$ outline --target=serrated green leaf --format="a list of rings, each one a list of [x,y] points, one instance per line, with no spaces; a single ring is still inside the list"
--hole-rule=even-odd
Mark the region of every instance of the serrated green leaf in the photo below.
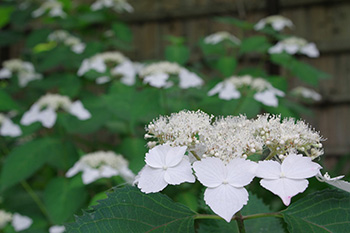
[[[330,232],[345,233],[349,232],[350,220],[350,194],[346,192],[334,189],[335,190],[330,190],[326,189],[309,195],[291,204],[286,210],[282,211],[285,220],[288,225],[288,229],[291,233]]]
[[[60,142],[54,139],[50,138],[44,138],[31,141],[12,150],[8,155],[3,165],[1,173],[1,189],[3,190],[29,177],[39,169],[50,157],[52,153],[56,153],[61,150]]]
[[[62,177],[53,178],[50,182],[46,187],[44,194],[44,202],[48,213],[51,220],[54,224],[61,224],[73,217],[73,215],[82,205],[86,201],[87,197],[87,193],[79,175],[71,179],[67,179]]]
[[[167,46],[165,50],[165,56],[168,61],[173,62],[180,63],[178,64],[183,65],[188,61],[190,54],[189,50],[186,46],[182,45],[170,45],[172,46]]]
[[[240,48],[240,52],[241,54],[245,53],[254,52],[260,52],[265,53],[271,45],[265,36],[253,36],[242,40]]]
[[[234,72],[236,68],[237,64],[237,61],[235,57],[229,57],[225,56],[220,58],[215,65],[216,68],[226,77],[231,76]]]
[[[185,206],[181,204],[175,203],[165,195],[159,193],[145,194],[135,187],[128,187],[119,189],[115,189],[112,193],[108,194],[108,198],[100,201],[100,204],[94,207],[92,211],[77,218],[75,223],[66,224],[66,230],[71,233],[86,232],[143,232],[184,233],[194,233],[194,218],[195,213]]]

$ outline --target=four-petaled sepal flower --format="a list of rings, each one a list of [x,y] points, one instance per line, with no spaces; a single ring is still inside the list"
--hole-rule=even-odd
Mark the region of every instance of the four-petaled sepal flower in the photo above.
[[[290,204],[291,198],[299,193],[303,192],[308,186],[307,178],[310,178],[318,174],[321,167],[320,165],[312,161],[310,157],[304,157],[301,155],[294,154],[290,154],[283,160],[282,164],[276,161],[260,161],[256,174],[257,177],[264,178],[259,182],[262,186],[281,198],[284,204],[287,206]]]
[[[243,206],[247,204],[248,198],[248,193],[244,186],[249,184],[255,176],[255,172],[257,165],[257,163],[240,158],[233,159],[225,165],[221,159],[211,157],[194,162],[193,168],[198,179],[203,185],[207,187],[204,194],[204,199],[206,203],[215,213],[229,222],[235,213],[239,211]]]
[[[172,147],[168,145],[160,145],[151,149],[146,155],[145,161],[146,163],[145,167],[141,170],[136,179],[135,182],[142,192],[149,193],[158,192],[162,190],[169,184],[176,185],[180,184],[184,182],[189,182],[193,183],[195,181],[195,177],[192,173],[191,165],[188,158],[185,154],[187,147]]]

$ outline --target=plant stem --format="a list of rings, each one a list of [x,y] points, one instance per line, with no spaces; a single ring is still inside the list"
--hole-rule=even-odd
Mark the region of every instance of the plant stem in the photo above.
[[[37,205],[41,211],[48,220],[50,223],[51,221],[49,217],[46,209],[45,206],[38,196],[31,187],[26,181],[21,181],[21,184],[26,191],[31,197]]]
[[[194,151],[190,151],[197,160],[200,161],[201,159]]]
[[[246,232],[245,229],[244,223],[244,219],[240,211],[239,211],[235,214],[236,220],[238,227],[240,233],[244,233]]]

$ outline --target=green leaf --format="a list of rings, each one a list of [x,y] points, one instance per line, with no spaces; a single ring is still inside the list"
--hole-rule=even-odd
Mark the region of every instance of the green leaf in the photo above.
[[[40,43],[36,45],[33,49],[33,52],[36,53],[40,53],[45,51],[49,51],[56,47],[57,46],[57,42],[53,41],[49,41],[51,42],[44,43]]]
[[[246,21],[231,17],[219,17],[215,19],[217,20],[216,21],[224,23],[232,24],[238,27],[246,30],[250,30],[253,29],[254,26],[255,25]]]
[[[0,47],[10,45],[18,42],[22,37],[22,33],[17,32],[13,31],[0,31]]]
[[[19,109],[19,105],[13,100],[11,96],[6,93],[5,91],[1,90],[0,91],[0,111],[9,111],[17,109],[17,110]]]
[[[349,232],[350,220],[350,194],[346,192],[334,189],[335,190],[330,190],[326,189],[309,195],[290,205],[286,210],[282,211],[283,216],[288,226],[288,230],[292,233],[304,233],[315,232],[319,233],[324,232],[330,232],[345,233]]]
[[[118,148],[118,151],[129,160],[130,164],[130,169],[134,172],[136,173],[141,170],[141,169],[145,164],[144,160],[145,156],[146,153],[148,149],[146,147],[146,142],[144,139],[140,138],[125,138],[122,142]]]
[[[50,182],[46,187],[44,194],[44,202],[50,218],[54,224],[61,224],[73,217],[73,214],[83,205],[87,198],[87,192],[85,191],[85,187],[81,180],[81,176],[77,176],[71,179],[67,179],[62,177],[53,178]]]
[[[14,10],[14,7],[12,6],[3,6],[1,7],[0,8],[0,28],[1,28],[7,24],[9,22],[10,18],[11,15]]]
[[[215,65],[216,68],[226,77],[231,76],[234,72],[236,68],[237,65],[237,61],[235,57],[231,57],[225,56],[220,58]]]
[[[132,33],[129,27],[125,24],[121,22],[117,22],[112,25],[112,29],[117,37],[119,39],[125,42],[131,42],[133,38],[133,37]]]
[[[241,114],[246,114],[247,117],[250,118],[254,117],[259,113],[261,108],[261,104],[252,97],[250,96],[242,96],[241,99],[238,100],[239,102],[237,107],[234,112],[236,114],[234,115]],[[231,113],[232,115],[232,112]]]
[[[240,51],[241,54],[245,53],[254,52],[258,52],[265,53],[271,46],[271,44],[270,44],[265,36],[253,36],[246,39],[242,40],[241,44]]]
[[[194,218],[195,213],[185,206],[181,204],[175,203],[165,195],[159,193],[145,194],[135,187],[128,187],[119,189],[115,189],[112,193],[108,194],[108,198],[100,201],[100,204],[94,207],[92,211],[77,218],[75,223],[66,224],[66,230],[71,233],[80,232],[139,232],[188,233],[194,233]]]
[[[17,147],[10,152],[4,162],[1,173],[1,189],[3,190],[29,177],[39,169],[43,166],[53,153],[59,152],[61,148],[60,146],[60,142],[54,139],[50,138],[45,138],[41,139],[38,139]]]
[[[188,61],[190,54],[189,50],[186,46],[182,45],[170,45],[172,46],[167,46],[165,50],[165,56],[168,61],[173,62],[180,63],[178,64],[183,65]]]

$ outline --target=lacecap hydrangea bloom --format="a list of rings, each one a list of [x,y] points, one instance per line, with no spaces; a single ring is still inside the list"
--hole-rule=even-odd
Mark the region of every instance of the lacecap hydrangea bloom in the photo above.
[[[248,119],[244,116],[231,116],[214,118],[200,111],[182,111],[168,116],[161,116],[149,124],[146,128],[147,133],[144,138],[153,140],[147,144],[151,149],[146,155],[144,168],[140,171],[135,180],[135,184],[145,193],[159,192],[169,185],[177,185],[185,182],[194,183],[194,178],[192,172],[205,187],[204,199],[207,205],[217,214],[229,222],[235,213],[248,203],[249,196],[245,187],[256,177],[261,178],[260,184],[281,198],[285,205],[289,205],[292,197],[304,191],[308,185],[307,179],[316,176],[323,181],[348,191],[350,190],[350,183],[338,180],[342,177],[330,178],[320,174],[321,165],[311,161],[323,154],[322,143],[323,137],[303,121],[296,121],[292,118],[284,118],[274,115],[260,115],[255,119]],[[251,155],[260,155],[261,161],[257,162],[250,161]]]
[[[265,105],[274,107],[278,106],[278,97],[282,97],[285,95],[283,91],[273,87],[269,82],[262,78],[256,78],[249,75],[242,76],[233,76],[215,85],[208,93],[209,96],[214,96],[212,95],[218,94],[219,98],[226,100],[237,99],[241,97],[241,91],[249,88],[255,92],[254,97],[255,100],[264,104]]]
[[[48,93],[42,97],[32,105],[29,111],[25,112],[21,119],[21,125],[29,125],[35,122],[41,122],[43,126],[47,128],[51,128],[55,124],[57,116],[56,111],[61,110],[65,111],[75,116],[80,120],[85,120],[90,118],[91,116],[90,112],[86,109],[84,107],[81,101],[77,100],[73,102],[67,96],[63,96],[58,94],[52,94]]]
[[[3,210],[0,210],[0,230],[4,228],[7,224],[11,223],[12,226],[16,232],[22,231],[29,228],[32,225],[33,221],[32,219],[26,216],[21,215],[17,213],[12,214]]]
[[[133,7],[125,0],[97,0],[91,5],[91,9],[94,11],[99,10],[105,8],[111,8],[117,12],[123,12],[125,11],[130,13],[134,11]]]
[[[63,10],[63,3],[57,0],[45,0],[39,8],[32,12],[32,17],[36,18],[41,16],[45,14],[46,12],[51,17],[59,17],[63,18],[66,17],[66,13]]]
[[[195,73],[190,71],[183,67],[175,63],[164,61],[161,62],[158,62],[147,65],[142,68],[139,73],[140,77],[143,79],[143,83],[148,84],[151,86],[159,88],[168,88],[174,85],[174,82],[170,80],[170,76],[177,76],[179,80],[179,86],[181,89],[185,89],[193,87],[200,87],[204,83],[202,79]]]
[[[207,36],[204,39],[204,43],[209,44],[217,44],[222,42],[223,41],[230,41],[234,44],[236,45],[240,45],[241,41],[236,37],[230,33],[226,31],[220,31]]]
[[[292,28],[293,26],[293,22],[289,19],[283,16],[279,15],[271,15],[273,16],[269,16],[258,21],[258,23],[254,25],[254,29],[257,30],[261,30],[267,26],[265,25],[269,25],[276,31],[280,31],[284,29],[286,27]]]
[[[134,84],[136,80],[136,76],[139,69],[140,69],[140,65],[136,63],[131,62],[128,58],[121,53],[116,51],[106,52],[98,54],[86,59],[84,59],[79,69],[77,75],[82,76],[89,71],[94,70],[102,75],[96,79],[96,84],[102,84],[111,81],[113,77],[121,77],[120,81],[124,84],[130,86]]]
[[[5,136],[16,137],[21,135],[22,134],[22,130],[21,129],[18,125],[14,124],[10,118],[4,114],[0,113],[0,135]]]
[[[15,75],[17,75],[18,81],[18,85],[21,87],[25,87],[31,81],[42,79],[42,75],[38,73],[35,72],[35,69],[32,63],[23,61],[20,59],[10,59],[12,60],[5,61],[2,63],[3,67],[0,71],[0,79],[7,79],[11,78]]]
[[[114,176],[120,176],[128,183],[133,183],[135,176],[132,171],[128,167],[128,161],[121,155],[115,153],[111,151],[99,151],[87,154],[80,158],[80,160],[74,164],[75,165],[66,172],[66,177],[71,177],[75,175],[80,172],[82,172],[82,179],[84,184],[89,184],[101,178],[108,178]]]
[[[70,47],[71,50],[75,53],[80,54],[84,51],[86,46],[79,38],[72,35],[68,32],[64,30],[57,30],[49,34],[48,39],[48,41],[56,42],[57,43],[61,43],[65,45]]]
[[[315,57],[319,57],[319,52],[315,44],[316,43],[310,43],[305,40],[305,39],[297,37],[290,37],[280,41],[275,45],[269,48],[268,52],[271,54],[279,54],[283,52],[285,52],[292,55],[298,53],[306,55],[313,58]]]

